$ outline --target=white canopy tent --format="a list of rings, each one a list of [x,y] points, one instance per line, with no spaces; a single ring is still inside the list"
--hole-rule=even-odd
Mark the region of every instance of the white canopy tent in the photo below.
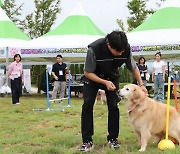
[[[18,28],[16,26],[8,17],[2,9],[0,6],[0,50],[1,50],[0,54],[0,58],[5,58],[6,56],[6,52],[9,47],[17,47],[26,46],[28,41],[31,39],[27,36]]]
[[[9,58],[13,58],[13,56],[17,53],[21,54],[22,58],[56,57],[57,54],[62,54],[64,58],[68,57],[72,58],[76,57],[78,60],[81,56],[83,59],[86,57],[87,47],[90,43],[101,37],[103,37],[106,35],[100,30],[99,30],[89,17],[85,13],[81,4],[79,0],[78,1],[71,13],[64,21],[64,22],[51,31],[39,38],[28,42],[25,40],[31,40],[20,31],[10,20],[1,8],[0,13],[2,16],[0,16],[0,58],[6,58],[6,69],[7,71],[8,62]],[[6,78],[7,80],[7,75]]]
[[[77,0],[77,3],[74,8],[70,14],[61,24],[51,31],[44,35],[36,39],[31,41],[28,48],[21,48],[21,55],[25,57],[31,56],[32,57],[54,57],[58,54],[62,54],[64,58],[65,57],[84,57],[86,56],[87,48],[88,44],[89,44],[97,39],[105,36],[105,35],[92,21],[87,15],[84,10],[80,1],[81,0]]]
[[[15,24],[10,20],[4,12],[0,6],[0,58],[2,59],[6,59],[6,77],[5,77],[1,75],[0,82],[1,82],[0,93],[8,93],[10,92],[10,88],[8,86],[8,72],[7,74],[9,62],[9,57],[13,57],[18,51],[17,52],[16,48],[19,47],[27,45],[28,40],[30,40],[30,38],[24,34],[21,30],[17,28]],[[4,82],[5,79],[5,84]],[[9,54],[10,53],[12,54]]]
[[[180,1],[178,0],[167,0],[161,7],[158,11],[157,11],[151,16],[143,23],[131,32],[127,34],[129,42],[131,46],[132,51],[134,55],[150,55],[154,54],[158,51],[160,51],[164,54],[179,54],[180,52]]]

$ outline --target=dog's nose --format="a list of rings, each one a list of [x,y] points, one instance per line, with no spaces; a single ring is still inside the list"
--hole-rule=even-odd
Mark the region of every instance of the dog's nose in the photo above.
[[[122,98],[122,96],[120,94],[120,90],[118,90],[116,94],[117,94],[117,102],[120,102]]]
[[[118,90],[117,93],[118,96],[121,96],[121,90]]]
[[[115,93],[118,95],[120,95],[120,90],[119,90]]]

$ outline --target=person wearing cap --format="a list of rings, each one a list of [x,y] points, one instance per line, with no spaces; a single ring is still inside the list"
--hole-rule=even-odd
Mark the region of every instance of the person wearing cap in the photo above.
[[[60,89],[60,95],[59,99],[60,99],[64,98],[66,85],[66,80],[67,82],[66,76],[68,69],[67,71],[67,67],[66,63],[63,62],[62,55],[57,55],[56,57],[57,63],[54,64],[52,68],[52,73],[54,80],[54,85],[53,89],[52,98],[53,100],[56,99],[58,90]],[[62,102],[62,100],[58,101],[61,102]]]
[[[142,80],[140,74],[139,70],[133,58],[131,53],[129,44],[125,33],[121,31],[113,31],[104,38],[101,38],[90,44],[88,47],[84,71],[84,84],[83,91],[84,101],[82,106],[81,121],[81,125],[82,139],[83,143],[79,150],[83,152],[91,151],[94,145],[92,137],[94,133],[93,118],[93,108],[98,89],[104,89],[106,94],[107,99],[108,113],[108,129],[107,142],[109,147],[115,149],[121,147],[117,140],[119,133],[119,112],[118,103],[120,100],[117,95],[117,91],[119,90],[119,83],[120,75],[118,67],[120,67],[125,63],[127,68],[132,72],[138,82],[139,85],[144,92],[147,93],[147,89],[145,88]]]

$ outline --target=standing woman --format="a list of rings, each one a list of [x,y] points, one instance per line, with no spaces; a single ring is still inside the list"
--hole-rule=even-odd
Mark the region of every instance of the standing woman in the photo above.
[[[23,72],[23,67],[21,62],[19,61],[21,61],[21,57],[20,54],[15,54],[14,57],[14,62],[11,63],[9,67],[9,78],[11,79],[11,83],[12,99],[12,103],[15,104],[20,104],[19,99],[21,95],[22,97],[22,88]]]
[[[164,61],[161,60],[161,52],[157,52],[155,55],[155,61],[153,62],[152,71],[152,80],[154,83],[154,99],[158,101],[163,102],[164,100],[164,89],[165,73],[165,65]]]
[[[144,84],[145,87],[147,84],[146,76],[147,70],[147,65],[145,65],[146,60],[145,59],[144,57],[140,57],[138,62],[138,66],[140,73],[141,78]]]

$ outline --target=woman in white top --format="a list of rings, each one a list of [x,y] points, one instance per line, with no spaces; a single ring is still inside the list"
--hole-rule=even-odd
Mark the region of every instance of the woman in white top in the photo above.
[[[152,80],[154,83],[154,99],[158,101],[163,102],[164,100],[164,89],[165,73],[165,65],[164,61],[161,60],[161,53],[159,52],[158,51],[155,55],[155,59],[157,59],[153,62],[152,71]]]

